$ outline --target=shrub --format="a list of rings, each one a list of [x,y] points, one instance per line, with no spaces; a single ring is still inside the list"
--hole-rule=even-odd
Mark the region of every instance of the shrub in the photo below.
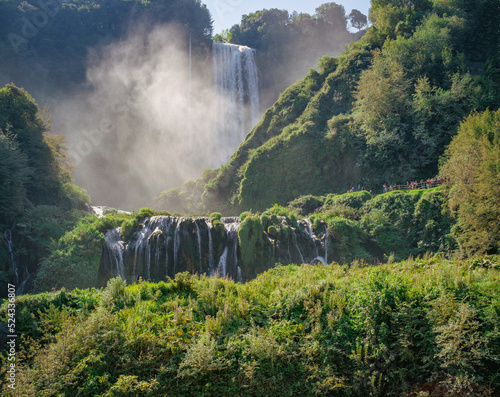
[[[222,214],[218,212],[212,212],[210,216],[210,220],[213,224],[216,221],[220,221],[222,217]]]

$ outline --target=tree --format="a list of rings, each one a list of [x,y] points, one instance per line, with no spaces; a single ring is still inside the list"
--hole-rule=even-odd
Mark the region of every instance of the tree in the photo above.
[[[18,167],[19,177],[25,191],[25,199],[35,205],[47,205],[80,206],[82,200],[89,201],[88,195],[72,184],[70,165],[65,153],[64,138],[49,133],[50,128],[43,118],[34,99],[23,89],[10,84],[0,90],[0,129],[3,135],[3,148],[6,158],[12,158],[12,164],[5,165],[9,167]],[[24,206],[20,204],[20,209]],[[82,199],[74,199],[78,197]]]
[[[26,156],[19,150],[19,146],[15,140],[15,138],[11,133],[0,130],[0,230],[3,226],[10,225],[14,217],[22,212],[24,208],[26,196],[26,183],[31,173]]]
[[[367,25],[368,20],[366,16],[359,11],[360,10],[353,9],[349,15],[349,20],[352,26],[357,29],[360,30]]]
[[[316,8],[316,15],[319,20],[333,26],[336,30],[345,31],[347,28],[347,19],[344,7],[341,5],[332,2],[330,3],[326,3]]]
[[[441,174],[447,178],[451,187],[449,198],[450,207],[457,216],[457,224],[454,231],[462,253],[465,256],[500,253],[500,109],[494,112],[488,110],[482,113],[477,113],[469,117],[460,127],[458,134],[453,140],[446,152],[446,157],[441,169]]]
[[[413,177],[416,162],[413,157],[416,153],[412,146],[411,125],[412,121],[411,102],[411,84],[401,64],[393,59],[386,57],[379,52],[375,52],[372,67],[362,72],[355,95],[356,100],[353,114],[359,133],[366,139],[367,147],[367,159],[370,169],[375,172],[374,178],[381,178],[378,183],[390,180],[401,180]]]

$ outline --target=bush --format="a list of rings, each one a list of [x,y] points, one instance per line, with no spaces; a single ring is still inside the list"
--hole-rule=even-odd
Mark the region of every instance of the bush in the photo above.
[[[210,220],[213,224],[216,221],[220,221],[222,217],[222,214],[218,212],[212,212],[210,216]]]
[[[349,397],[376,395],[395,397],[405,395],[472,395],[484,397],[499,394],[500,384],[496,363],[500,360],[498,297],[500,293],[500,272],[490,265],[499,262],[497,257],[486,257],[474,264],[430,258],[376,266],[278,266],[244,285],[223,279],[191,276],[185,273],[166,283],[144,283],[128,286],[119,278],[111,280],[104,291],[80,291],[18,297],[19,331],[30,339],[19,344],[18,356],[30,353],[31,360],[20,360],[16,370],[21,395],[101,395],[105,396],[162,395],[252,396],[335,395]],[[349,221],[337,220],[337,229],[346,232],[354,226]],[[1,391],[9,396],[4,370]],[[8,315],[5,302],[0,311],[2,321]],[[45,348],[27,351],[40,342]]]

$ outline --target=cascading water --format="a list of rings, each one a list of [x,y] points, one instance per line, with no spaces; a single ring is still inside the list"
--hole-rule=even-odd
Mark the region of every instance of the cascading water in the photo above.
[[[229,247],[227,246],[226,246],[219,260],[218,268],[218,272],[219,276],[224,277],[227,275],[227,263],[228,251]]]
[[[195,220],[195,225],[196,229],[198,246],[199,259],[200,269],[200,275],[202,272],[202,267],[201,269],[202,261],[202,248],[201,244],[202,244],[201,240],[201,236],[200,229],[197,222]]]
[[[214,257],[213,250],[212,231],[212,225],[210,224],[208,229],[209,249],[209,269],[210,275],[212,275],[214,270]]]
[[[255,50],[248,47],[221,43],[214,43],[212,48],[213,54],[213,61],[215,96],[215,140],[216,144],[215,151],[218,162],[217,166],[225,163],[243,141],[253,125],[259,120],[260,111],[257,67],[255,61]]]
[[[159,281],[175,277],[176,273],[186,271],[190,273],[213,275],[217,274],[221,277],[228,277],[240,282],[256,276],[255,270],[240,259],[241,252],[238,235],[240,224],[240,218],[221,218],[223,228],[213,225],[208,218],[180,218],[168,216],[154,216],[143,220],[134,233],[125,238],[120,228],[110,230],[106,234],[106,239],[102,257],[99,277],[103,285],[112,277],[120,276],[133,283],[141,277],[153,281]],[[328,253],[328,231],[325,224],[325,232],[319,236],[315,235],[309,220],[299,220],[287,237],[279,236],[272,237],[264,232],[262,237],[265,244],[259,248],[273,256],[273,262],[292,263],[309,263],[318,262],[327,263]],[[256,263],[256,269],[261,263]]]
[[[316,238],[312,230],[312,226],[310,221],[309,219],[305,219],[306,227],[307,225],[307,230],[311,239],[311,240],[314,244],[314,247],[316,252],[316,256],[318,256],[319,255],[316,244]]]
[[[15,227],[15,223],[13,227],[13,228],[5,231],[4,233],[4,237],[9,255],[11,260],[11,264],[14,271],[15,277],[15,281],[16,285],[18,284],[19,280],[19,274],[16,261],[15,258],[14,249],[14,245],[12,239],[12,233]]]
[[[296,249],[300,257],[301,262],[299,263],[305,263],[304,260],[304,258],[300,249],[299,246],[297,239],[297,235],[295,229],[293,229],[293,233],[295,242]]]
[[[329,230],[327,226],[325,224],[325,235],[324,240],[325,260],[326,264],[328,264],[328,246]]]
[[[237,255],[238,251],[238,228],[240,223],[238,218],[223,218],[224,227],[226,236],[226,242],[224,250],[219,260],[218,269],[219,276],[224,277],[229,275],[234,276],[236,271],[236,277],[232,277],[237,279],[237,265],[238,259]],[[228,262],[231,260],[233,262]]]
[[[121,240],[121,228],[115,228],[117,229],[112,229],[107,232],[105,238],[105,242],[103,254],[103,259],[105,256],[107,260],[111,265],[114,271],[114,275],[122,277],[122,279],[125,279],[124,272],[123,249],[123,244]]]
[[[9,255],[12,268],[14,272],[16,289],[16,295],[22,295],[29,287],[27,289],[27,284],[31,281],[32,275],[29,270],[28,266],[27,261],[22,261],[19,263],[16,259],[16,250],[15,245],[13,241],[13,234],[15,230],[16,224],[14,223],[11,229],[6,230],[4,233],[4,238],[7,251]]]

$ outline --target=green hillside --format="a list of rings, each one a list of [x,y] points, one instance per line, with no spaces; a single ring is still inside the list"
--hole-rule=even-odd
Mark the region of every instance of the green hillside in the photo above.
[[[497,109],[500,103],[499,12],[498,2],[489,0],[461,1],[421,1],[411,2],[387,1],[372,1],[371,17],[373,24],[361,40],[352,44],[337,58],[323,57],[319,63],[319,71],[312,70],[304,79],[286,90],[247,137],[229,163],[218,170],[215,177],[206,183],[202,193],[188,185],[180,192],[193,203],[193,208],[206,208],[236,214],[245,209],[262,210],[275,203],[283,205],[301,195],[310,194],[342,193],[357,185],[379,192],[382,185],[430,178],[437,175],[440,158],[456,133],[459,125],[471,112]]]

